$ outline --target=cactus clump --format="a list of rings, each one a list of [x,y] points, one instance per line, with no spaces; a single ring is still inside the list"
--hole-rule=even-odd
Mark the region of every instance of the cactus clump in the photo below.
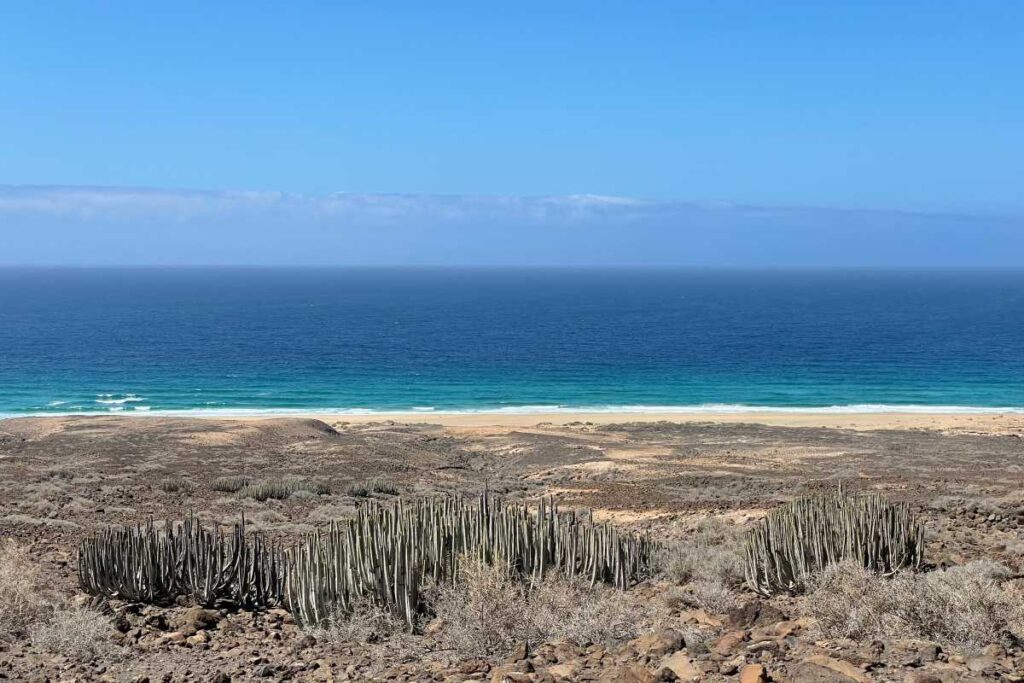
[[[923,557],[924,529],[906,503],[892,504],[877,494],[849,495],[840,490],[836,493],[800,498],[770,512],[745,538],[745,574],[747,586],[764,596],[780,593],[798,593],[804,591],[809,576],[829,565],[843,561],[853,561],[875,573],[890,574],[903,569],[917,569]]]
[[[372,599],[390,610],[414,630],[421,607],[420,590],[427,581],[438,583],[457,580],[459,557],[506,567],[523,580],[536,582],[550,571],[626,588],[647,574],[655,546],[648,538],[620,532],[571,512],[562,513],[551,503],[542,501],[534,513],[528,506],[502,502],[482,495],[475,505],[459,497],[427,498],[410,503],[399,501],[386,505],[374,503],[362,507],[354,518],[315,532],[290,552],[286,601],[298,621],[305,626],[322,626],[347,615],[359,600]]]
[[[195,490],[196,486],[193,482],[182,477],[177,477],[160,482],[159,486],[162,491],[169,493],[175,493],[180,492],[187,493],[191,493]]]
[[[251,608],[278,604],[282,601],[285,573],[285,556],[281,549],[267,544],[258,534],[246,537],[244,522],[236,525],[229,535],[217,527],[207,529],[192,518],[177,524],[168,523],[161,529],[152,523],[124,528],[107,528],[82,542],[79,549],[78,575],[81,587],[89,594],[135,602],[165,604],[182,595],[189,596],[198,604],[209,607],[222,604]]]
[[[647,575],[657,546],[649,538],[620,532],[589,517],[561,511],[551,502],[542,500],[537,508],[496,500],[484,494],[475,504],[460,497],[423,498],[413,501],[371,502],[359,508],[356,516],[315,531],[287,552],[266,543],[259,534],[245,535],[244,520],[227,535],[219,527],[205,528],[194,519],[158,528],[152,523],[126,528],[107,528],[82,542],[79,551],[79,582],[89,594],[136,602],[167,604],[184,595],[203,606],[230,605],[255,608],[283,603],[303,626],[323,626],[350,615],[355,605],[372,601],[392,612],[414,630],[423,607],[420,596],[424,584],[456,581],[461,559],[506,567],[515,577],[533,584],[550,572],[626,588]]]
[[[251,498],[261,502],[271,499],[285,499],[299,492],[305,492],[317,495],[326,495],[330,493],[330,488],[327,484],[320,482],[312,482],[296,479],[287,479],[283,480],[248,483],[237,490],[237,496],[244,498]]]
[[[228,476],[215,479],[211,485],[212,490],[216,491],[234,493],[238,492],[244,487],[251,483],[249,479],[243,476]]]

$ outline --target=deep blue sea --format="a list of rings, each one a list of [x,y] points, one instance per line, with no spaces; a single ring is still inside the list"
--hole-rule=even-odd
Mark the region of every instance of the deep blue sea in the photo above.
[[[1024,271],[849,271],[226,269],[0,269],[0,414],[20,413],[297,410],[390,411],[548,410],[692,407],[724,411],[736,406],[805,408],[1024,407]]]

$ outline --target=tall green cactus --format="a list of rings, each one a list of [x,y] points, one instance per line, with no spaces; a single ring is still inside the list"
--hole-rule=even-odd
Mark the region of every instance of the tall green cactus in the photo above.
[[[457,579],[457,561],[461,555],[492,564],[503,564],[527,581],[538,581],[549,571],[611,584],[624,589],[647,573],[655,545],[645,537],[619,533],[607,525],[599,525],[572,512],[560,513],[552,502],[541,501],[535,512],[525,505],[509,504],[483,495],[474,505],[459,497],[425,498],[408,504],[400,501],[387,505],[373,504],[360,508],[355,518],[314,533],[290,552],[287,592],[288,604],[299,623],[319,626],[347,615],[357,600],[368,597],[389,608],[413,629],[420,609],[420,589],[425,581],[442,582]]]
[[[915,569],[920,566],[924,545],[924,529],[906,504],[891,504],[877,494],[849,495],[840,492],[797,499],[773,511],[746,535],[745,566],[746,582],[751,589],[764,596],[780,593],[798,593],[805,589],[808,576],[831,564],[850,559],[877,573],[889,574],[902,569]]]

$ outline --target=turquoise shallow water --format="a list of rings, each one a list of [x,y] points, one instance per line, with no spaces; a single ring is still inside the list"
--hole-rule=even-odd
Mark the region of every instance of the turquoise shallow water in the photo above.
[[[1024,271],[770,271],[197,269],[0,269],[0,414],[91,412],[352,410],[549,410],[695,407],[719,411],[747,407],[846,409],[1024,408]]]

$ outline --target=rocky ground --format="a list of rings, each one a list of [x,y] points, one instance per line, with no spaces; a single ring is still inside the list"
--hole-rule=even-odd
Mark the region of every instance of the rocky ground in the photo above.
[[[231,523],[244,514],[252,527],[285,541],[350,513],[362,500],[355,485],[384,479],[404,495],[490,490],[520,500],[552,495],[564,506],[593,509],[595,517],[669,541],[685,539],[709,517],[741,528],[794,495],[836,487],[878,490],[913,505],[928,523],[927,565],[942,568],[980,559],[1000,562],[1019,574],[1024,568],[1024,432],[1011,430],[995,434],[905,430],[872,431],[742,424],[543,424],[526,427],[444,427],[426,424],[351,424],[298,419],[251,421],[83,417],[11,419],[0,422],[0,537],[16,540],[67,604],[98,607],[110,624],[110,646],[83,660],[24,637],[0,642],[0,679],[36,681],[420,680],[599,681],[710,680],[821,682],[1024,680],[1024,645],[1012,631],[967,652],[933,641],[886,638],[862,642],[825,639],[807,612],[807,598],[759,598],[737,587],[725,610],[702,609],[676,595],[687,588],[663,575],[631,589],[629,598],[649,607],[632,638],[599,642],[522,643],[501,655],[471,656],[445,648],[439,624],[427,623],[422,634],[340,641],[303,632],[283,609],[255,613],[95,603],[78,591],[75,566],[77,541],[103,525],[178,518],[193,512],[208,522]],[[229,474],[264,479],[293,477],[328,484],[331,493],[260,502],[213,490],[213,481]],[[176,491],[166,481],[188,481]]]

